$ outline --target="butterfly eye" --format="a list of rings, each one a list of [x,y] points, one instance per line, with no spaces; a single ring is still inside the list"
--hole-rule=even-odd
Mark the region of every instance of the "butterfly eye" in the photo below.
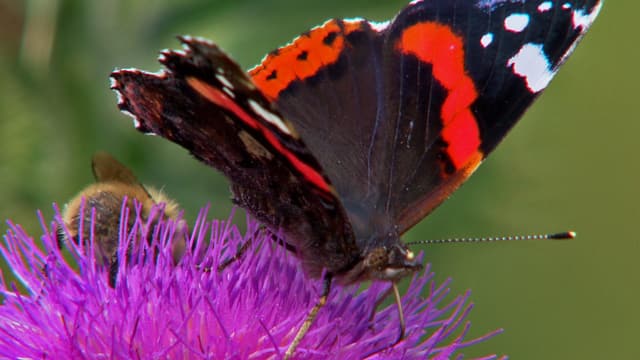
[[[406,255],[406,259],[410,261],[413,261],[415,258],[415,253],[410,250],[407,250]]]

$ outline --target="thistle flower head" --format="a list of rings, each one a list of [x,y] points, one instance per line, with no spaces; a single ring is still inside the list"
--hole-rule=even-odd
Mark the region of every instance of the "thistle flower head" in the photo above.
[[[186,249],[180,261],[175,264],[172,244],[176,238],[177,221],[158,219],[159,208],[146,219],[123,211],[123,217],[136,216],[133,227],[126,228],[127,221],[121,220],[118,273],[115,287],[109,287],[107,268],[93,260],[92,240],[68,243],[69,255],[64,257],[56,241],[56,228],[61,225],[59,217],[49,225],[40,216],[44,232],[39,243],[11,221],[0,250],[13,273],[26,290],[18,291],[17,286],[2,279],[0,288],[4,301],[0,308],[0,354],[1,358],[175,359],[277,359],[281,357],[321,291],[321,282],[304,279],[298,260],[251,219],[244,234],[229,221],[207,220],[207,211],[203,209],[193,225]],[[455,358],[465,348],[494,335],[497,331],[475,339],[465,339],[469,324],[463,320],[471,308],[466,294],[445,303],[448,282],[436,286],[428,266],[424,272],[415,276],[402,299],[407,327],[407,338],[394,345],[399,330],[397,310],[393,304],[373,314],[378,299],[385,294],[390,284],[381,282],[364,289],[336,286],[294,356],[301,359],[396,359]],[[252,238],[251,245],[242,257],[220,271],[211,271],[236,254],[238,248]]]

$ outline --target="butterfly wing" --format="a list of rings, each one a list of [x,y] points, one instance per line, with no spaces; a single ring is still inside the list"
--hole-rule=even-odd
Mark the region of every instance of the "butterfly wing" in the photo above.
[[[274,231],[283,233],[287,242],[295,248],[308,275],[319,276],[323,268],[334,271],[354,261],[359,256],[345,211],[324,171],[291,125],[253,83],[240,67],[215,45],[204,40],[184,37],[182,41],[185,47],[184,51],[164,51],[159,60],[168,70],[155,74],[134,70],[119,70],[112,73],[113,87],[120,96],[119,107],[134,116],[137,129],[143,132],[157,134],[182,146],[200,160],[219,170],[230,179],[236,203],[245,208]]]
[[[596,0],[551,1],[505,0],[438,0],[434,1],[412,1],[392,22],[379,24],[363,20],[332,20],[302,35],[289,45],[267,56],[250,74],[262,91],[277,104],[279,110],[292,121],[313,153],[322,154],[319,160],[344,203],[358,239],[366,242],[374,233],[396,232],[402,234],[434,209],[468,178],[481,162],[497,145],[526,109],[547,85],[595,18],[602,3]]]

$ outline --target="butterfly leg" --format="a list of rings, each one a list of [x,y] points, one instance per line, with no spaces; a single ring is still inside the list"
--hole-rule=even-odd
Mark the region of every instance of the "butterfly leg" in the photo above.
[[[225,259],[222,263],[218,265],[217,270],[219,272],[223,271],[226,268],[232,263],[241,259],[253,242],[254,238],[255,238],[255,234],[244,242],[232,257]]]
[[[373,307],[369,318],[370,328],[373,328],[373,324],[375,319],[375,315],[376,315],[378,309],[391,293],[392,293],[393,289],[393,285],[386,290],[384,292],[376,301],[374,307]]]
[[[217,270],[218,272],[222,271],[234,262],[240,260],[248,248],[249,248],[258,232],[262,230],[269,231],[262,228],[257,230],[252,237],[245,241],[233,256],[225,260],[218,266]],[[275,234],[269,232],[273,241],[276,241],[279,245],[283,246],[286,250],[291,252],[296,253],[297,249],[293,246],[286,242],[278,239]]]
[[[288,348],[284,356],[284,360],[288,360],[292,357],[300,343],[308,331],[316,317],[320,309],[325,305],[330,291],[331,283],[333,275],[330,273],[326,273],[323,279],[324,283],[323,292],[315,306],[311,309],[304,322],[298,331],[294,339]]]
[[[395,343],[391,346],[394,346],[402,340],[404,339],[406,326],[403,311],[400,293],[396,282],[392,282],[392,287],[394,296],[398,311],[399,316],[400,330],[399,336]]]
[[[234,255],[224,260],[219,264],[218,263],[217,272],[221,272],[233,263],[241,259],[249,248],[253,243],[255,237],[260,229],[257,229],[253,236],[249,237],[237,250]],[[209,266],[196,266],[201,270],[206,273],[212,272],[212,268]]]
[[[405,322],[401,300],[398,288],[396,283],[392,282],[391,286],[377,299],[369,318],[370,323],[372,328],[374,320],[378,307],[385,301],[388,296],[392,293],[394,294],[394,298],[397,306],[399,315],[400,331],[399,336],[392,346],[394,346],[404,338],[405,332]]]
[[[372,358],[375,355],[389,348],[393,348],[395,346],[404,339],[406,328],[400,294],[396,282],[392,282],[391,287],[385,291],[381,297],[376,301],[376,305],[372,313],[370,320],[372,322],[376,312],[377,307],[387,298],[387,296],[393,292],[399,314],[400,332],[398,338],[391,344],[381,349],[375,351],[361,358],[364,360]]]

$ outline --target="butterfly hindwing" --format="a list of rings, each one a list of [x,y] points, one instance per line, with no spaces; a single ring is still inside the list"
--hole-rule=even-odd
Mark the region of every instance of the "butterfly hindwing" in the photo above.
[[[221,171],[231,180],[235,201],[276,232],[281,232],[304,260],[304,267],[310,275],[318,276],[324,267],[333,271],[353,261],[357,254],[349,222],[331,184],[315,158],[311,155],[291,124],[282,117],[239,66],[212,43],[202,40],[186,37],[181,39],[185,46],[185,51],[164,51],[160,59],[167,69],[159,75],[135,70],[120,70],[113,73],[113,87],[120,95],[120,108],[133,115],[138,129],[164,137],[186,148],[197,158]],[[327,248],[325,258],[306,256],[307,248]],[[328,240],[338,237],[343,239],[339,243]]]

